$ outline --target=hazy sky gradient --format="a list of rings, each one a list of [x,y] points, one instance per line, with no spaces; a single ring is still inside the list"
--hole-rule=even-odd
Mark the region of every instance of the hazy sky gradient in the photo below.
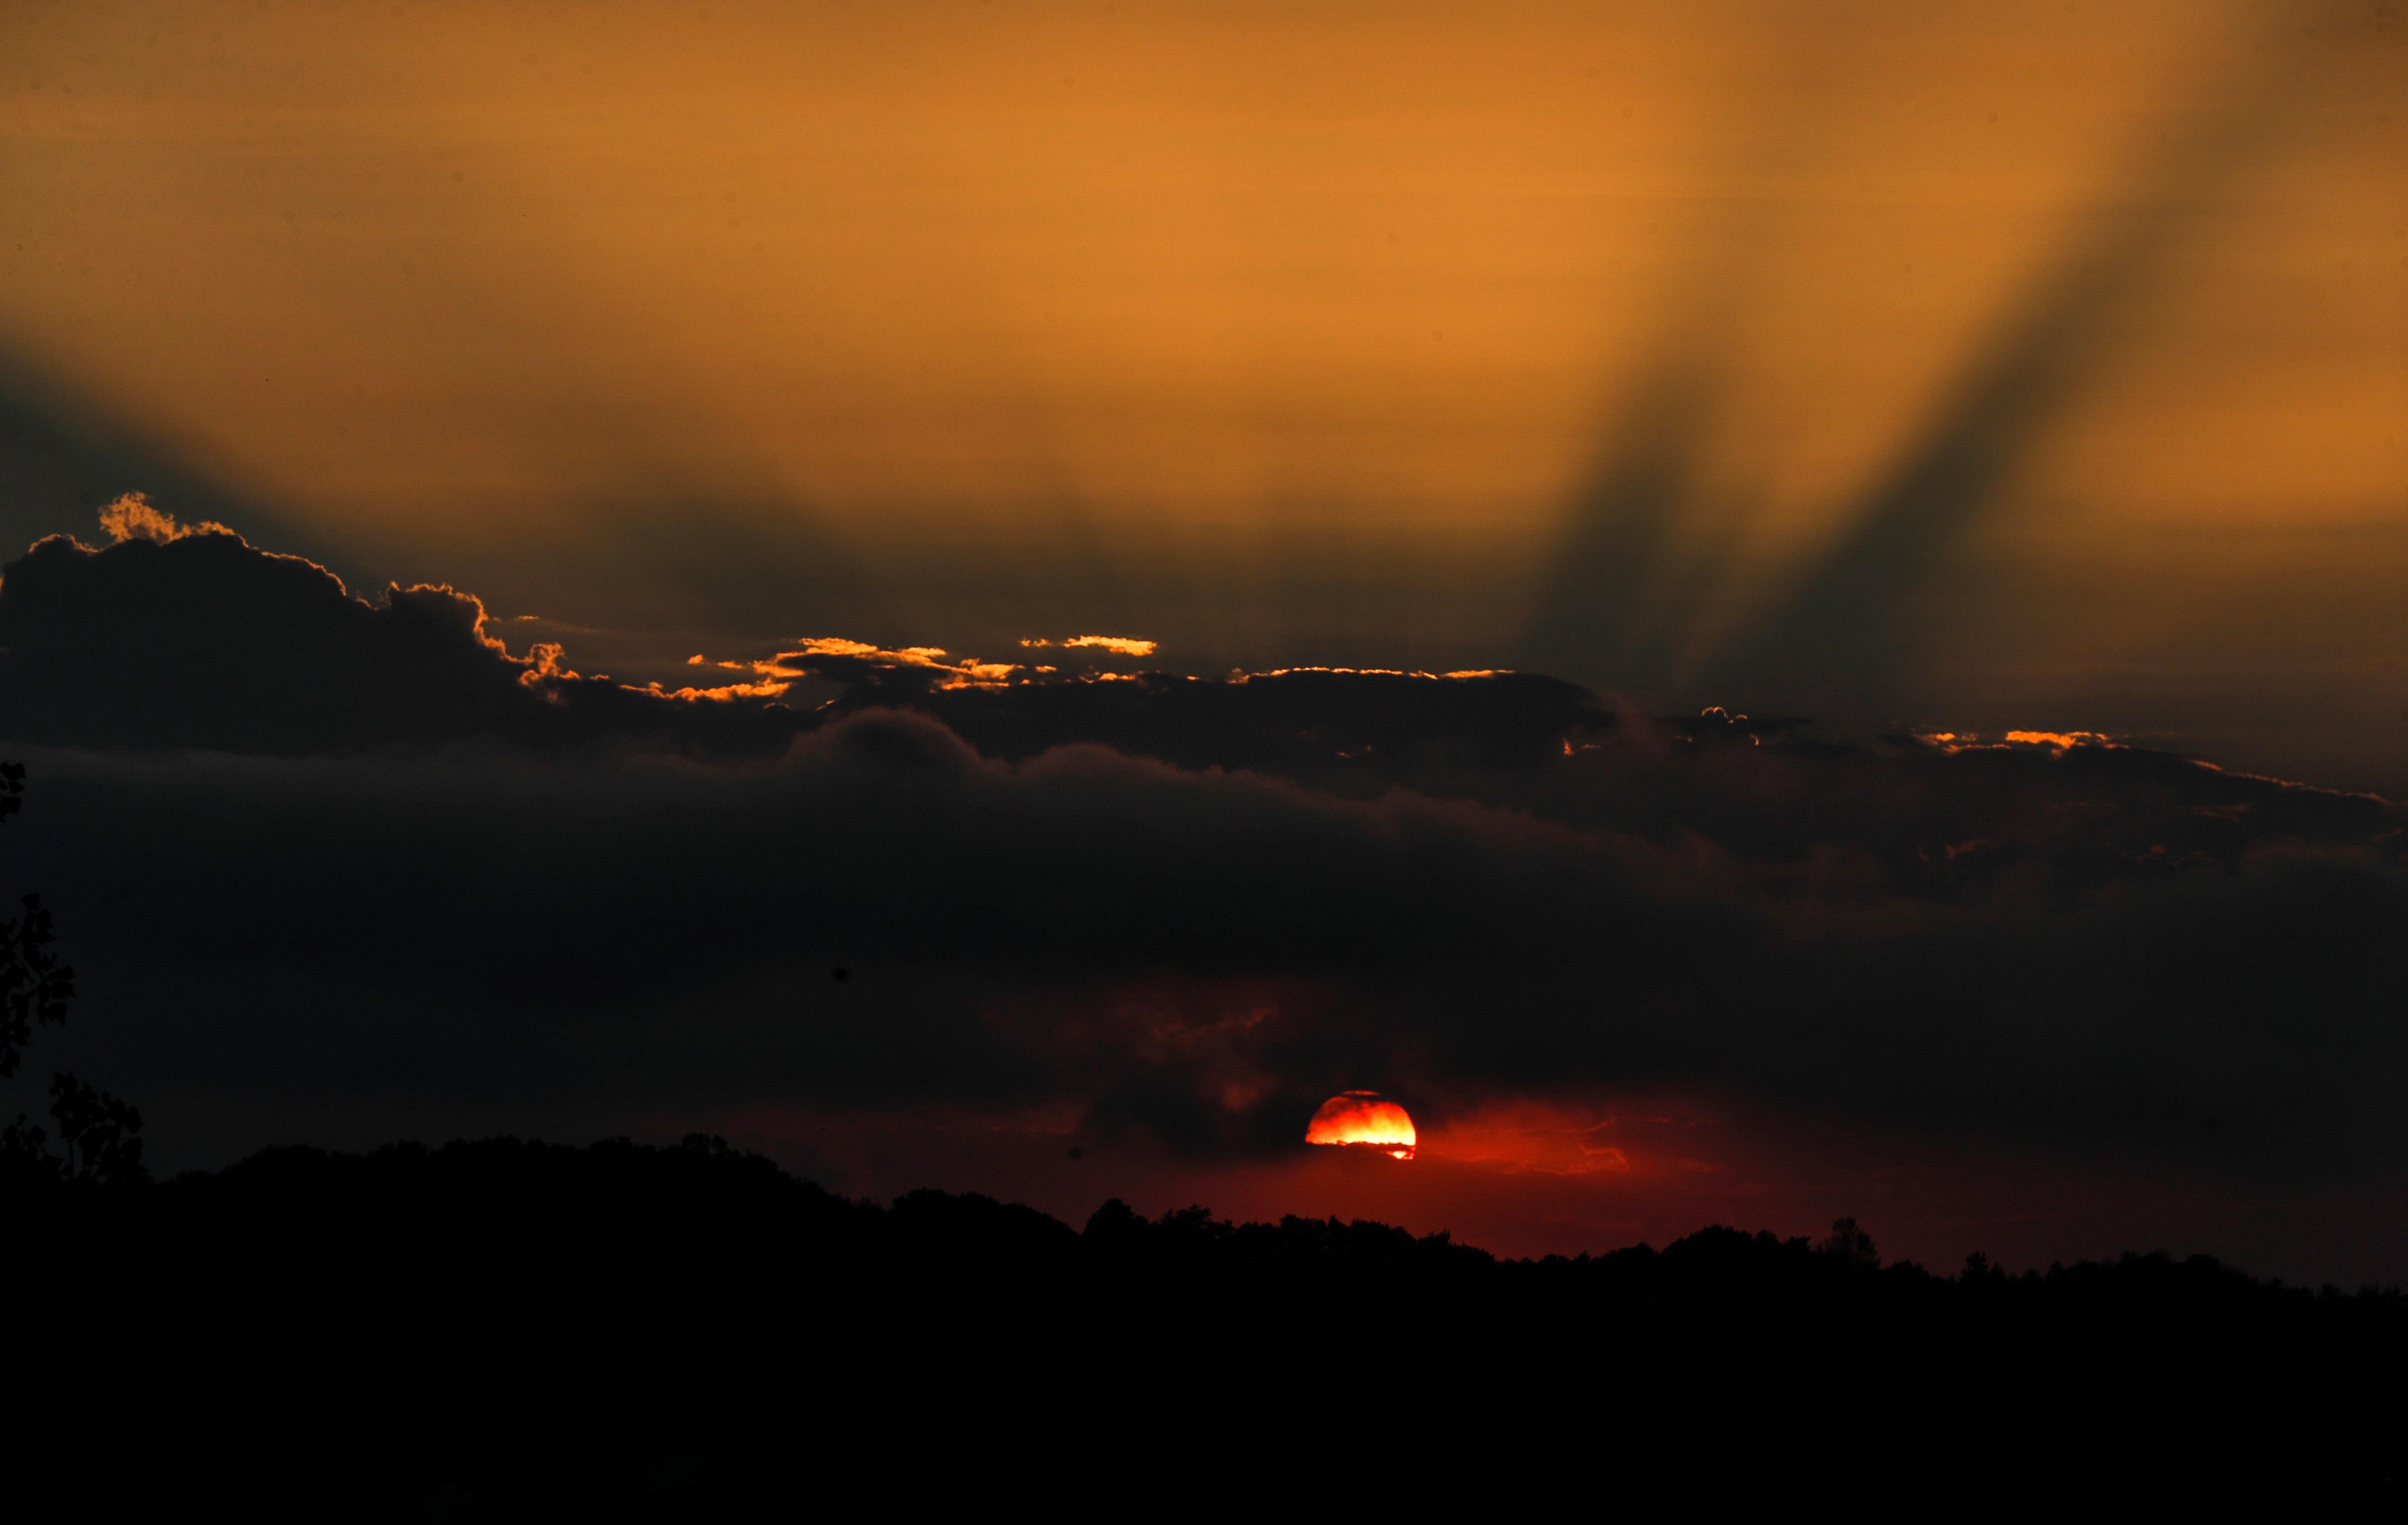
[[[1805,709],[1841,725],[2041,726],[2141,734],[2237,763],[2365,787],[2408,790],[2408,21],[2393,6],[2182,4],[1148,5],[14,5],[0,12],[0,377],[14,440],[50,463],[0,476],[8,531],[87,531],[96,503],[134,487],[368,577],[453,581],[568,642],[570,659],[642,677],[695,650],[746,658],[819,634],[1000,655],[1022,636],[1102,630],[1156,638],[1175,668],[1306,662],[1539,668],[1678,703]]]

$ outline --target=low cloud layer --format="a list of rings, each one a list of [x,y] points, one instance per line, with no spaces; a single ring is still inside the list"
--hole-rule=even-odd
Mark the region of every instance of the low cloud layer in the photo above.
[[[697,655],[693,685],[669,691],[571,671],[557,645],[512,654],[493,633],[480,600],[448,586],[390,587],[370,603],[311,561],[263,551],[214,523],[187,527],[134,495],[103,514],[114,544],[98,550],[64,535],[41,540],[0,575],[0,737],[40,744],[294,756],[343,756],[492,741],[551,750],[651,748],[717,758],[777,756],[800,734],[844,714],[901,705],[941,716],[987,751],[1022,758],[1068,742],[1095,741],[1196,765],[1309,765],[1373,759],[1380,768],[1440,747],[1545,751],[1579,723],[1611,721],[1584,690],[1549,679],[1509,674],[1423,675],[1302,671],[1204,679],[1098,668],[1152,653],[1152,643],[1136,637],[1073,636],[1044,664],[985,663],[924,647],[893,650],[837,636],[804,639],[763,661],[713,663]],[[840,685],[840,695],[823,705],[787,702],[790,687],[807,677]]]
[[[2397,996],[2408,973],[2408,883],[2400,808],[2076,735],[1899,737],[1876,750],[1820,744],[1802,722],[1717,714],[1664,722],[1540,677],[1288,672],[1207,682],[1164,675],[994,682],[869,649],[787,651],[777,662],[846,685],[825,708],[679,697],[566,675],[556,655],[512,656],[483,634],[476,600],[448,589],[394,590],[371,607],[313,566],[207,534],[36,547],[0,587],[0,684],[12,748],[32,765],[28,809],[0,840],[9,878],[46,891],[86,992],[61,1050],[173,1120],[371,1115],[441,1133],[445,1116],[579,1118],[601,1129],[681,1107],[923,1108],[1068,1118],[1089,1141],[1139,1137],[1202,1157],[1285,1149],[1320,1099],[1348,1088],[1411,1095],[1426,1123],[1516,1098],[1671,1090],[1868,1130],[2336,1181],[2408,1166],[2408,1048]]]

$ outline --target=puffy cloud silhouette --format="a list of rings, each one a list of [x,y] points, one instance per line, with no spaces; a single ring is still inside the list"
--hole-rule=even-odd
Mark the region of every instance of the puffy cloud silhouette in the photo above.
[[[162,545],[195,534],[230,534],[235,532],[211,520],[185,525],[150,503],[146,493],[136,492],[122,494],[102,507],[98,515],[101,527],[114,543],[140,537]]]
[[[354,597],[333,573],[305,559],[265,552],[218,525],[185,526],[132,494],[104,510],[104,524],[117,543],[97,550],[64,535],[39,541],[0,579],[0,711],[8,735],[24,740],[117,747],[188,748],[279,754],[338,753],[489,738],[554,746],[616,735],[685,737],[726,748],[776,748],[794,729],[792,717],[625,687],[561,668],[559,648],[540,646],[517,658],[488,634],[481,602],[448,586],[389,587],[378,606]]]
[[[718,663],[733,679],[664,691],[567,670],[557,645],[513,655],[491,634],[480,601],[448,586],[392,587],[371,605],[314,562],[259,549],[218,524],[183,525],[134,493],[103,513],[114,545],[96,550],[63,535],[40,541],[0,576],[0,736],[49,744],[333,755],[493,739],[552,748],[632,741],[714,755],[773,755],[822,720],[878,707],[908,706],[941,716],[986,751],[1018,757],[1067,743],[1091,740],[1198,765],[1300,766],[1375,758],[1380,766],[1435,744],[1546,752],[1573,726],[1610,720],[1578,687],[1524,675],[1295,672],[1200,679],[987,663],[924,647],[892,650],[839,637],[810,638],[765,662]],[[810,676],[845,686],[823,715],[781,703],[794,680]],[[1077,636],[1065,646],[1124,659],[1152,650],[1138,638]]]

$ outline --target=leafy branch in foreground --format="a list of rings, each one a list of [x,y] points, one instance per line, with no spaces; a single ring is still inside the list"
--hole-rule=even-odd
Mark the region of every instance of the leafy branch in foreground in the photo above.
[[[142,1163],[141,1119],[138,1109],[62,1071],[51,1078],[50,1113],[57,1131],[58,1149],[52,1149],[50,1133],[22,1115],[0,1130],[0,1174],[11,1179],[96,1185],[132,1184],[149,1179]],[[22,897],[22,914],[0,922],[0,1078],[14,1077],[37,1023],[64,1024],[74,991],[74,972],[50,951],[55,936],[52,917],[35,893]],[[26,772],[21,763],[0,763],[0,822],[21,810]]]

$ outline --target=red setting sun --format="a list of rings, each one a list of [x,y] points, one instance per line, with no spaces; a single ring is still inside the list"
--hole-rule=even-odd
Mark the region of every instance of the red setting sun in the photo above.
[[[1306,1142],[1313,1145],[1369,1147],[1379,1148],[1402,1161],[1414,1157],[1417,1134],[1411,1118],[1401,1106],[1370,1091],[1349,1091],[1326,1100],[1316,1111],[1308,1127]]]

